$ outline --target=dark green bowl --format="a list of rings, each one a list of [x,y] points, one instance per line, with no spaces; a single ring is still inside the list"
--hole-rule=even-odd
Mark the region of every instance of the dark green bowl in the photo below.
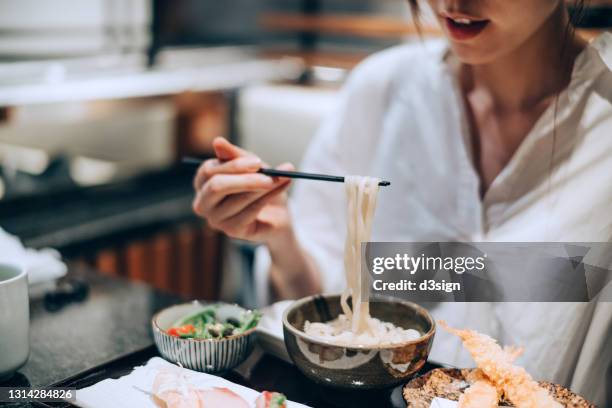
[[[340,295],[317,295],[298,300],[285,311],[283,318],[284,341],[290,356],[298,368],[313,381],[333,387],[353,389],[379,389],[393,386],[408,380],[426,363],[431,347],[435,331],[435,322],[427,310],[414,303],[392,298],[380,298],[370,304],[371,316],[407,329],[412,328],[423,334],[420,338],[395,345],[345,347],[314,338],[303,332],[304,322],[324,322],[336,318],[341,312]]]

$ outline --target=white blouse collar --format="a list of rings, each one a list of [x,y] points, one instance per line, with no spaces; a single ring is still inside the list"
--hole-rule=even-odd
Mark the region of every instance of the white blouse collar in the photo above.
[[[566,90],[566,93],[570,103],[575,103],[586,89],[591,85],[598,75],[606,71],[608,72],[612,71],[612,34],[606,32],[591,40],[587,46],[578,56],[575,61],[569,86]]]
[[[600,35],[592,40],[589,44],[590,48],[594,50],[598,54],[602,61],[611,72],[612,70],[612,33],[608,32],[605,32]]]

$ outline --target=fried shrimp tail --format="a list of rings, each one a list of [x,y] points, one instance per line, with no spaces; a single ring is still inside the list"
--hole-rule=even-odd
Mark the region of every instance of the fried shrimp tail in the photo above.
[[[524,348],[523,347],[511,346],[506,346],[502,349],[509,355],[510,361],[514,362],[518,357],[523,354],[524,350]]]
[[[540,387],[536,381],[521,367],[513,365],[513,361],[520,353],[519,349],[502,349],[493,338],[472,330],[463,330],[451,328],[443,321],[439,321],[440,326],[461,338],[464,346],[470,353],[478,366],[496,388],[500,391],[518,408],[561,408],[562,406],[552,398],[546,390]]]

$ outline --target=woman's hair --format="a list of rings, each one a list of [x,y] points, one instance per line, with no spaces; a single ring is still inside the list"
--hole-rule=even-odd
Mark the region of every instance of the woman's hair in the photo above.
[[[418,0],[408,0],[411,9],[412,17],[414,24],[419,35],[421,34],[420,18],[420,10],[418,2]]]
[[[410,6],[413,12],[413,13],[418,14],[419,9],[418,0],[408,0]]]
[[[585,4],[585,0],[574,0],[574,4],[573,4],[569,14],[570,16],[568,24],[565,28],[563,45],[562,46],[560,56],[561,65],[562,69],[570,69],[571,65],[573,65],[573,61],[569,61],[568,56],[568,52],[570,40],[574,37],[576,28],[584,16]],[[551,187],[552,189],[551,182],[552,174],[554,170],[555,160],[555,153],[557,142],[557,121],[559,106],[559,99],[561,92],[560,90],[555,96],[554,100],[553,115],[553,134],[552,143],[548,166],[548,175],[547,188],[550,193]],[[418,0],[414,0],[415,4]]]

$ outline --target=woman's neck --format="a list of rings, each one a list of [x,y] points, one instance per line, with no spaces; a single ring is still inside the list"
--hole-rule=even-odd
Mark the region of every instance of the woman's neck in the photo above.
[[[549,18],[523,45],[516,50],[490,63],[479,65],[463,66],[461,70],[464,86],[472,91],[484,92],[497,111],[522,111],[529,110],[552,97],[566,87],[570,81],[573,62],[585,45],[584,41],[573,35],[573,31],[566,32],[569,17],[562,4]]]

